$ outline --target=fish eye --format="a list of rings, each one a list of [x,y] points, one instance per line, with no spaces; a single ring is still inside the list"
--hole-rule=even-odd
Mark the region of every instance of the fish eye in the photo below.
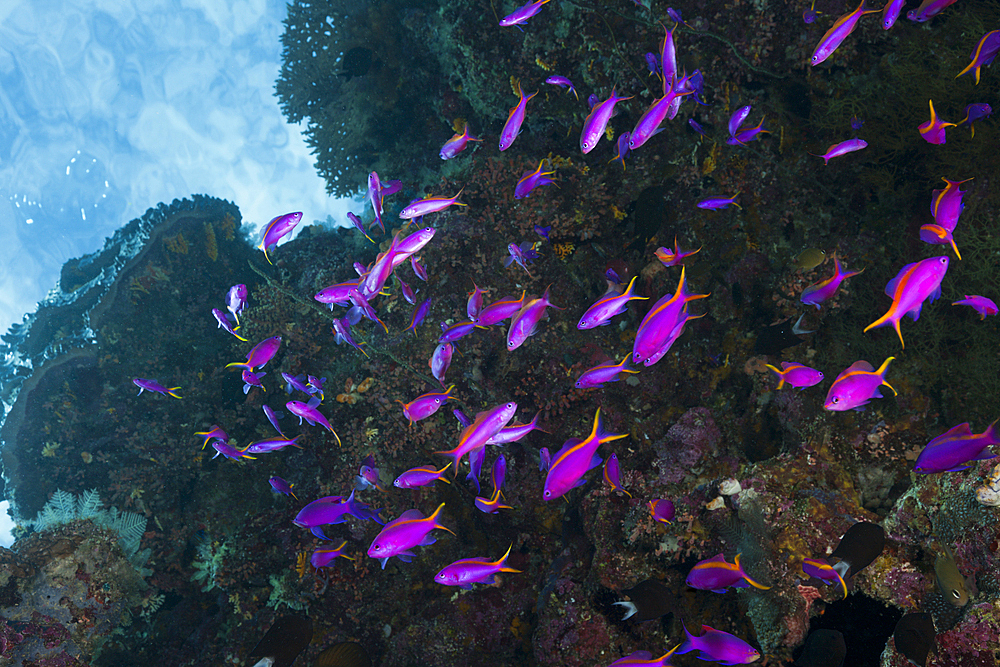
[[[957,599],[961,599],[961,595],[959,591],[957,590],[953,590],[952,593],[953,597],[957,600]]]
[[[377,544],[375,544],[372,546],[372,550],[377,551],[379,551],[381,547]]]
[[[551,494],[551,491],[547,490],[546,489],[543,493],[544,498],[549,498]]]
[[[832,403],[835,404],[839,403],[839,397],[833,397],[831,400]]]

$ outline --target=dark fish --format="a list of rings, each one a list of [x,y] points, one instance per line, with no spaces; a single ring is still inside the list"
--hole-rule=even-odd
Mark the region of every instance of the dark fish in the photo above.
[[[799,344],[804,341],[793,333],[793,324],[790,318],[782,322],[761,328],[757,331],[754,349],[754,354],[775,355],[780,354],[782,350]]]
[[[912,662],[920,667],[925,667],[927,658],[930,651],[935,649],[935,629],[930,613],[907,613],[901,617],[896,626],[893,635],[896,650]]]
[[[794,663],[795,667],[841,667],[847,652],[846,644],[842,633],[836,630],[824,629],[819,629],[811,632],[806,640],[803,651]]]
[[[354,642],[342,642],[328,648],[318,655],[312,667],[372,667],[372,662],[367,652],[362,645]]]
[[[306,616],[289,615],[277,619],[248,657],[248,660],[260,659],[254,666],[258,665],[270,667],[290,667],[298,656],[309,644],[312,638],[312,620]]]
[[[345,76],[348,82],[353,77],[359,77],[367,75],[371,70],[381,65],[381,61],[375,57],[375,53],[371,49],[364,47],[354,47],[343,54],[341,65],[343,70],[337,74],[340,76]]]
[[[850,579],[874,561],[882,552],[885,542],[885,533],[882,527],[876,524],[868,522],[857,522],[849,528],[832,554],[830,558],[837,558],[848,566],[846,573],[842,573],[845,579]]]
[[[621,592],[629,597],[631,601],[617,602],[613,604],[624,607],[627,611],[624,619],[634,617],[636,623],[654,619],[674,611],[677,602],[673,591],[660,581],[656,579],[649,579],[639,583],[631,589],[627,589]]]

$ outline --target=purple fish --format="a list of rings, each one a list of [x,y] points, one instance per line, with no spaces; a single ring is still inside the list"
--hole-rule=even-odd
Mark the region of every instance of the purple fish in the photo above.
[[[452,343],[441,343],[435,349],[429,361],[429,366],[434,377],[444,386],[444,381],[445,375],[451,363],[454,350]]]
[[[419,261],[418,257],[412,255],[409,257],[412,270],[417,278],[421,279],[422,281],[427,282],[428,276],[426,269]]]
[[[934,223],[921,226],[919,233],[921,240],[930,244],[941,244],[950,245],[956,254],[957,258],[961,261],[961,256],[954,239],[953,234],[959,218],[964,209],[963,197],[966,192],[960,189],[960,185],[972,179],[955,182],[942,178],[947,183],[944,189],[933,190],[932,195],[931,211],[935,219]]]
[[[308,528],[317,537],[324,540],[330,540],[320,528],[325,525],[338,524],[345,522],[348,515],[353,516],[361,521],[370,520],[383,525],[378,516],[380,509],[372,510],[368,504],[355,500],[353,490],[347,500],[340,496],[330,496],[318,499],[306,505],[296,516],[293,520],[294,524],[304,528]]]
[[[457,132],[444,144],[440,150],[439,155],[442,160],[452,159],[465,149],[469,141],[481,141],[481,139],[469,134],[468,129],[468,124],[464,123],[461,135]]]
[[[473,292],[468,293],[467,308],[467,315],[470,320],[475,322],[477,320],[482,308],[483,295],[490,290],[480,289],[474,282],[474,288]]]
[[[515,262],[525,270],[530,275],[530,271],[527,267],[528,264],[532,264],[534,259],[539,258],[539,253],[533,249],[533,244],[528,241],[524,241],[519,245],[511,242],[507,247],[510,256],[504,261],[504,266],[508,267]]]
[[[362,220],[358,216],[352,212],[348,212],[347,216],[357,230],[361,232],[370,242],[374,243],[374,240],[369,236],[364,228]]]
[[[353,558],[345,555],[343,551],[348,542],[345,539],[337,548],[327,547],[320,547],[316,548],[310,558],[310,563],[312,567],[318,570],[324,567],[328,567],[337,557],[341,557],[353,560]]]
[[[496,561],[491,562],[486,558],[468,558],[455,561],[438,572],[435,576],[435,581],[442,585],[457,586],[470,591],[473,583],[494,584],[496,575],[502,572],[517,573],[522,572],[504,565],[511,551],[512,545],[503,556]]]
[[[975,70],[976,85],[978,85],[980,78],[981,68],[991,64],[1000,50],[1000,30],[993,30],[985,34],[978,42],[971,55],[971,63],[957,75],[956,78],[965,74],[971,70]]]
[[[444,478],[444,474],[451,464],[449,463],[439,470],[435,470],[429,466],[413,468],[403,473],[394,480],[393,484],[396,488],[407,489],[411,489],[430,485],[439,480],[450,484],[451,482]]]
[[[612,663],[609,667],[671,667],[669,661],[672,655],[676,652],[680,645],[678,645],[659,658],[654,659],[650,652],[643,650],[635,651],[627,656],[619,659]],[[617,604],[626,604],[624,603],[614,603]]]
[[[411,305],[416,305],[415,294],[416,293],[406,282],[402,280],[398,274],[394,275],[394,276],[400,287],[401,292],[405,300]]]
[[[462,192],[462,190],[452,198],[428,196],[423,199],[413,201],[399,212],[399,218],[409,220],[422,217],[431,213],[441,211],[453,205],[468,206],[464,203],[457,201]]]
[[[237,324],[239,324],[239,314],[247,307],[248,297],[248,291],[245,284],[238,284],[231,287],[227,293],[226,302],[227,308],[232,314],[235,319]]]
[[[827,166],[830,159],[861,150],[868,146],[867,142],[858,138],[854,138],[830,146],[825,154],[809,154],[823,158],[824,162]]]
[[[133,384],[138,387],[141,391],[136,395],[140,395],[147,390],[180,399],[181,397],[175,393],[180,387],[176,387],[168,388],[157,382],[156,380],[140,378],[133,378]]]
[[[614,88],[609,98],[594,106],[585,120],[581,134],[579,144],[582,151],[586,154],[593,150],[605,133],[607,125],[614,114],[614,107],[618,102],[627,100],[633,97],[618,97]]]
[[[839,583],[844,597],[847,597],[848,589],[847,584],[842,575],[842,571],[846,573],[846,567],[836,567],[832,566],[824,559],[804,559],[802,566],[803,572],[811,577],[814,577],[829,584],[835,581]],[[840,566],[844,562],[842,561],[836,565]]]
[[[268,481],[274,492],[280,493],[286,496],[290,496],[298,500],[292,490],[294,484],[290,484],[282,478],[277,476],[272,476]]]
[[[367,353],[362,349],[361,344],[355,342],[350,332],[350,324],[346,318],[334,318],[332,330],[337,344],[346,343],[363,354],[367,357]]]
[[[650,138],[662,130],[659,126],[666,118],[676,97],[691,94],[692,90],[686,88],[688,78],[686,77],[675,82],[672,88],[662,97],[654,101],[648,109],[642,115],[630,133],[629,148],[633,151],[645,144]]]
[[[672,295],[665,295],[653,306],[643,319],[638,328],[633,346],[632,363],[641,362],[648,366],[660,358],[679,335],[686,320],[687,303],[693,300],[709,297],[709,294],[694,294],[686,291],[685,270],[683,267],[676,292]]]
[[[411,550],[417,546],[429,546],[437,540],[429,533],[435,529],[442,529],[453,534],[455,533],[437,521],[444,504],[442,502],[433,514],[425,518],[419,510],[415,509],[408,510],[396,519],[388,523],[376,537],[367,551],[367,555],[381,561],[383,570],[389,558],[395,556],[404,562],[411,562],[415,554]]]
[[[613,491],[621,491],[631,498],[633,496],[621,486],[621,471],[619,462],[616,454],[612,453],[610,457],[605,461],[603,473],[604,480],[610,485]]]
[[[547,288],[541,298],[534,299],[525,304],[512,318],[507,337],[507,348],[509,352],[521,346],[527,339],[535,334],[539,321],[545,316],[548,306],[562,311],[562,308],[554,305],[549,299],[549,288]]]
[[[271,424],[280,435],[283,435],[282,431],[278,423],[278,421],[283,414],[284,413],[277,413],[269,406],[265,404],[262,409],[266,417]]]
[[[731,137],[735,137],[743,123],[749,115],[752,109],[752,105],[746,105],[736,110],[731,116],[728,122],[728,130]]]
[[[297,440],[301,437],[301,434],[291,439],[283,437],[265,439],[254,442],[247,446],[243,451],[252,454],[260,454],[269,453],[283,449],[289,446],[293,446],[301,449],[301,446],[297,444]]]
[[[644,57],[649,71],[651,75],[659,73],[659,59],[656,54],[651,52],[647,52]]]
[[[924,140],[931,144],[942,145],[946,143],[946,127],[953,126],[957,124],[945,122],[937,116],[933,106],[933,101],[929,99],[930,116],[930,120],[927,122],[918,126],[918,131]]]
[[[242,379],[244,383],[243,394],[248,394],[251,388],[258,387],[265,391],[266,391],[261,382],[261,378],[267,375],[267,373],[255,373],[245,368],[242,372]]]
[[[428,312],[432,302],[430,298],[424,300],[421,304],[414,309],[409,325],[403,332],[413,332],[416,336],[416,328],[422,324]]]
[[[996,303],[989,298],[977,295],[964,295],[964,299],[952,303],[952,305],[966,305],[971,307],[977,311],[980,315],[982,320],[991,315],[996,315],[998,312],[998,307]]]
[[[763,590],[768,590],[771,586],[765,586],[752,579],[745,571],[740,562],[740,554],[736,554],[733,565],[725,561],[724,554],[720,553],[716,556],[699,562],[691,570],[686,580],[687,585],[699,590],[708,590],[717,593],[723,593],[731,587],[736,588],[746,588],[750,586]]]
[[[682,624],[687,639],[677,649],[677,654],[683,654],[693,651],[697,651],[697,657],[702,660],[715,661],[725,665],[749,664],[760,659],[760,652],[742,640],[728,633],[714,629],[706,625],[702,626],[703,635],[699,637],[693,636]]]
[[[803,11],[802,17],[804,24],[810,24],[814,23],[819,14],[815,9],[815,0],[813,0],[810,8]]]
[[[537,169],[531,172],[525,172],[515,186],[514,199],[521,199],[527,197],[535,188],[552,184],[556,181],[547,177],[553,175],[555,171],[542,172],[542,167],[545,161],[541,160]]]
[[[925,22],[939,13],[944,9],[958,1],[956,0],[924,0],[918,8],[907,13],[907,19],[919,23]]]
[[[656,257],[664,266],[669,267],[681,265],[686,257],[691,256],[699,252],[701,248],[691,251],[684,251],[680,249],[676,236],[673,251],[665,247],[659,247],[654,253]]]
[[[668,499],[655,499],[648,502],[652,517],[656,522],[670,524],[675,517],[675,508],[673,502]]]
[[[341,440],[332,427],[326,417],[319,412],[317,408],[320,404],[319,398],[312,398],[307,404],[300,401],[290,401],[286,403],[286,408],[293,414],[299,417],[299,425],[301,426],[303,419],[311,425],[319,424],[333,434],[336,439],[339,447],[341,444]]]
[[[710,198],[698,201],[696,207],[707,210],[715,210],[727,208],[731,205],[742,208],[735,202],[739,195],[738,193],[730,198]]]
[[[280,336],[276,336],[264,340],[257,344],[252,349],[246,356],[246,362],[234,362],[226,365],[226,368],[233,367],[241,367],[253,371],[258,367],[262,367],[272,360],[278,351],[282,340]]]
[[[454,399],[450,392],[454,389],[455,385],[451,385],[443,392],[431,392],[419,396],[408,404],[404,404],[397,400],[403,407],[403,414],[408,419],[411,427],[416,422],[424,419],[436,413],[445,402],[450,399]]]
[[[479,327],[488,327],[513,317],[523,306],[525,302],[525,292],[522,292],[522,296],[518,299],[508,296],[484,307],[480,313],[476,323]]]
[[[359,470],[359,474],[355,478],[355,486],[356,490],[366,490],[374,488],[380,491],[385,491],[380,485],[380,475],[379,468],[374,464],[376,463],[373,455],[369,454],[364,460]]]
[[[894,327],[904,349],[905,345],[901,332],[900,323],[904,315],[908,315],[916,322],[919,318],[924,300],[935,301],[941,294],[940,286],[948,267],[949,260],[947,256],[930,258],[904,266],[897,275],[886,286],[885,293],[892,298],[893,302],[885,315],[867,326],[863,332],[890,324]]]
[[[256,247],[263,251],[267,260],[271,264],[268,251],[274,248],[282,238],[292,233],[295,227],[301,220],[302,216],[302,212],[295,212],[274,217],[264,228],[261,243]]]
[[[843,282],[849,278],[858,275],[864,271],[864,269],[850,272],[843,270],[839,262],[838,258],[834,255],[835,274],[831,277],[813,284],[805,288],[800,297],[800,301],[807,305],[814,305],[819,310],[822,304],[834,296]]]
[[[493,514],[502,509],[513,509],[513,507],[506,505],[501,502],[501,491],[497,488],[489,499],[477,496],[474,500],[474,505],[481,511],[488,514]]]
[[[700,136],[707,137],[707,133],[703,127],[696,121],[692,118],[688,120],[688,122],[690,127]]]
[[[593,367],[583,372],[576,381],[575,387],[579,389],[586,389],[599,387],[606,383],[618,381],[620,373],[630,373],[634,374],[639,372],[628,368],[629,358],[627,355],[620,363],[616,364],[611,360]]]
[[[660,70],[663,76],[663,90],[665,96],[673,85],[677,74],[677,68],[676,49],[673,37],[674,30],[668,30],[663,26],[665,33],[664,39],[661,45],[660,64]]]
[[[862,360],[856,362],[837,376],[830,388],[824,404],[825,409],[831,411],[862,410],[872,398],[882,398],[880,391],[880,386],[885,385],[896,394],[895,389],[884,379],[890,363],[895,357],[888,357],[876,371],[869,362]]]
[[[558,75],[549,76],[545,81],[546,84],[554,85],[567,88],[578,99],[578,95],[571,81],[566,77]]]
[[[448,325],[443,322],[441,323],[442,333],[438,340],[439,344],[454,342],[472,333],[476,327],[476,323],[471,321],[458,322]]]
[[[526,97],[523,93],[519,81],[517,87],[517,91],[519,98],[518,103],[512,108],[500,134],[499,149],[503,151],[510,147],[519,134],[526,115],[526,103],[536,95],[537,91]]]
[[[246,342],[247,340],[236,333],[235,329],[230,322],[226,313],[217,308],[213,308],[211,312],[217,321],[219,326],[240,340]]]
[[[551,230],[551,225],[545,226],[535,224],[533,229],[536,233],[547,241],[549,241],[549,234]]]
[[[503,445],[518,441],[534,430],[542,430],[538,425],[538,420],[541,414],[539,410],[530,422],[523,424],[517,423],[508,425],[503,428],[488,440],[486,444],[497,445]],[[505,461],[502,455],[494,462],[494,483],[496,486],[496,481],[497,465],[503,466],[505,471]],[[502,475],[499,482],[502,487]]]
[[[239,450],[220,440],[214,440],[212,443],[212,447],[216,450],[216,454],[212,457],[213,459],[220,455],[239,462],[245,459],[254,459],[255,457],[246,454],[244,450]]]
[[[814,66],[824,62],[842,43],[855,29],[861,17],[865,14],[880,11],[872,10],[867,11],[864,9],[866,0],[862,0],[861,4],[854,10],[838,18],[834,24],[824,35],[811,56],[810,63]]]
[[[765,119],[763,117],[759,124],[755,127],[739,131],[733,136],[726,140],[726,143],[730,145],[743,145],[757,139],[760,134],[765,133],[770,133],[770,131],[765,129],[763,125]]]
[[[626,311],[628,301],[633,300],[643,300],[649,297],[636,295],[633,289],[637,276],[634,276],[623,293],[609,291],[588,308],[579,321],[577,326],[578,330],[586,330],[601,326],[607,325],[613,317]]]
[[[776,388],[779,391],[786,383],[793,387],[800,389],[816,385],[824,379],[824,374],[817,370],[808,367],[796,362],[792,362],[782,361],[780,370],[772,365],[765,365],[771,370],[777,374],[779,382]]]
[[[205,432],[197,432],[194,434],[203,438],[203,444],[202,449],[204,449],[207,444],[213,440],[217,439],[227,443],[230,439],[227,433],[219,426],[213,424],[209,430]]]
[[[985,118],[989,118],[992,113],[992,109],[990,105],[986,103],[974,103],[966,106],[965,110],[966,116],[956,124],[960,127],[968,126],[970,129],[972,139],[975,133],[974,122]]]
[[[999,455],[989,450],[1000,443],[1000,435],[997,431],[997,421],[993,421],[982,434],[973,434],[968,423],[957,425],[929,442],[919,455],[914,468],[916,472],[925,474],[966,470],[970,467],[970,462],[992,459]]]
[[[518,26],[520,30],[520,25],[524,23],[539,12],[542,6],[550,0],[539,0],[532,2],[530,1],[499,21],[499,26],[504,27]]]
[[[484,448],[487,442],[498,433],[510,422],[517,410],[517,402],[508,402],[479,413],[471,424],[463,429],[459,437],[458,445],[452,450],[434,452],[434,453],[452,458],[455,463],[456,473],[462,457],[475,451]]]
[[[600,445],[627,437],[629,434],[613,434],[603,430],[600,417],[600,407],[595,414],[591,432],[585,439],[572,438],[566,441],[558,453],[552,457],[543,488],[543,498],[548,501],[562,496],[572,489],[585,483],[583,476],[586,472],[600,465],[602,460],[597,451]]]
[[[321,303],[330,304],[331,310],[334,304],[344,306],[349,303],[349,294],[350,290],[359,288],[362,281],[360,278],[358,280],[348,281],[331,285],[321,290],[314,295],[314,299]]]
[[[607,163],[610,164],[613,162],[620,162],[624,171],[626,170],[625,159],[630,152],[629,146],[630,132],[625,132],[619,136],[616,145],[616,154],[614,158]]]
[[[311,388],[305,382],[306,377],[303,373],[298,376],[293,376],[282,371],[281,375],[286,384],[285,385],[286,393],[291,394],[294,390],[298,390],[311,396],[312,394]]]
[[[897,20],[900,14],[902,9],[906,3],[906,0],[888,0],[882,10],[882,19],[881,23],[883,30],[887,30],[891,29]]]
[[[385,233],[384,225],[382,221],[382,217],[384,210],[384,197],[378,173],[373,171],[369,174],[368,181],[368,187],[366,197],[372,204],[375,223],[376,221],[383,233]]]

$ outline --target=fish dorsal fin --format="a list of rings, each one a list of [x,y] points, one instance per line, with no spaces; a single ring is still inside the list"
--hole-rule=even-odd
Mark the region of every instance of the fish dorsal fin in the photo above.
[[[411,509],[406,511],[398,517],[397,521],[404,520],[408,521],[424,519],[422,512],[418,509]]]
[[[904,266],[894,278],[890,280],[885,289],[885,294],[891,298],[895,298],[896,289],[900,280],[919,262],[914,262]]]
[[[861,371],[868,372],[874,372],[874,368],[872,364],[864,360],[859,360],[850,366],[847,370],[851,372]]]

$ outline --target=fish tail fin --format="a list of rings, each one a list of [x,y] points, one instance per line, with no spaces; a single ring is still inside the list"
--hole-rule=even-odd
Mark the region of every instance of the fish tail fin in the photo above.
[[[450,462],[441,469],[436,472],[437,475],[439,475],[439,479],[451,485],[451,481],[446,479],[442,474],[453,464]]]
[[[784,386],[785,380],[784,373],[776,367],[766,363],[766,367],[776,373],[779,379],[779,383],[776,388],[776,390],[780,390]]]
[[[175,393],[175,392],[180,389],[179,385],[178,387],[168,388],[166,389],[166,393],[175,398],[179,399],[183,398]]]
[[[735,555],[735,564],[739,572],[750,585],[761,590],[769,590],[772,586],[766,586],[757,582],[748,575],[743,568],[740,561],[740,554]]]
[[[898,334],[902,344],[902,337],[900,329],[899,321],[900,320],[894,317],[893,309],[891,307],[888,312],[880,318],[868,325],[862,332],[865,333],[872,329],[881,327],[891,323]]]
[[[237,367],[241,367],[252,371],[252,368],[245,362],[232,362],[234,363],[227,364],[224,368]]]
[[[445,530],[454,535],[456,534],[453,531],[437,521],[437,517],[439,516],[441,511],[446,504],[442,502],[432,514],[428,518],[433,526],[437,528]]]
[[[998,430],[997,426],[1000,421],[1000,419],[996,420],[987,427],[983,434],[983,437],[988,440],[995,444],[1000,444],[1000,437],[998,437]]]
[[[953,237],[950,240],[950,242],[951,246],[955,253],[958,259],[961,260],[962,258]]]
[[[881,384],[888,387],[893,391],[896,396],[898,393],[886,380],[885,382],[884,376],[887,371],[889,365],[896,357],[888,357],[883,363],[875,372],[879,376],[882,381]],[[898,329],[898,323],[897,325],[897,331]]]
[[[499,571],[504,572],[514,572],[516,573],[521,571],[512,568],[504,567],[504,565],[512,549],[512,544],[511,544],[505,554],[495,562],[490,565],[499,566]]]

